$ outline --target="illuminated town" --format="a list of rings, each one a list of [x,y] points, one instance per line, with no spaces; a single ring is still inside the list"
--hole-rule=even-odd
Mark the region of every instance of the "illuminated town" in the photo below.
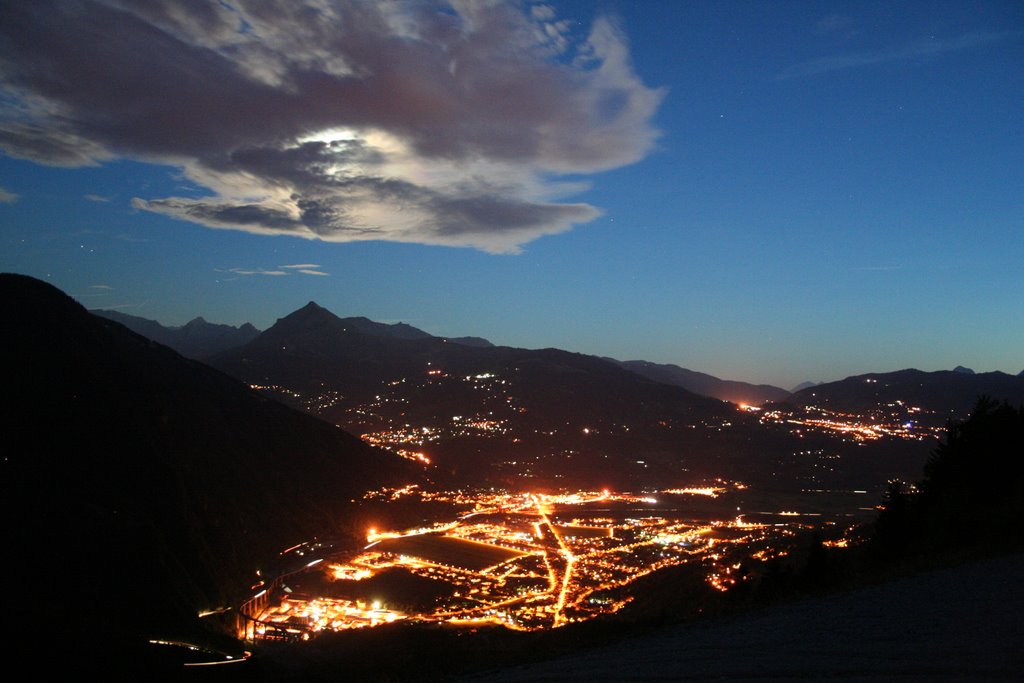
[[[431,463],[429,448],[454,439],[504,438],[504,442],[517,443],[532,435],[553,436],[558,430],[592,436],[600,433],[630,433],[630,427],[622,424],[567,425],[550,431],[524,428],[520,421],[527,411],[514,380],[495,371],[466,375],[453,375],[428,364],[422,375],[382,382],[377,394],[365,401],[347,399],[337,391],[324,388],[307,396],[294,389],[273,385],[250,385],[255,389],[293,400],[310,412],[335,422],[344,428],[360,434],[363,440],[375,446],[386,448],[405,458],[425,464]],[[761,424],[780,426],[798,436],[814,432],[857,444],[887,438],[920,441],[935,440],[943,434],[950,415],[937,413],[898,399],[872,405],[859,412],[842,411],[825,405],[768,404],[765,408],[739,403],[736,410],[756,418]],[[423,391],[455,392],[465,409],[464,413],[447,415],[418,412],[418,421],[410,422],[413,404],[424,404]],[[704,428],[719,431],[735,426],[728,418],[695,423]],[[660,422],[661,427],[671,426],[666,422]]]
[[[852,442],[864,442],[887,437],[919,441],[937,439],[945,432],[948,415],[940,415],[916,406],[909,405],[900,399],[886,403],[882,403],[861,414],[840,411],[817,405],[810,405],[795,409],[774,408],[762,411],[756,407],[741,405],[741,409],[751,412],[758,412],[762,423],[783,425],[797,435],[813,431],[829,434]]]
[[[302,562],[301,568],[265,586],[247,606],[246,637],[252,640],[309,638],[318,631],[371,627],[403,620],[466,626],[494,624],[517,630],[550,629],[618,611],[631,601],[630,583],[663,568],[689,563],[698,564],[709,585],[724,592],[747,575],[740,569],[744,561],[766,562],[789,553],[798,530],[810,528],[810,521],[795,511],[759,512],[722,519],[686,515],[687,501],[696,498],[718,498],[747,488],[739,482],[723,482],[635,495],[608,491],[564,494],[485,492],[429,492],[414,486],[368,492],[367,499],[441,501],[468,510],[455,519],[405,531],[367,530],[367,544],[358,551],[330,554],[306,543],[284,551]],[[398,575],[415,576],[432,586],[430,601],[413,610],[387,599],[387,583]],[[382,578],[374,595],[359,587]],[[845,539],[830,543],[843,547]]]
[[[425,506],[416,528],[368,528],[364,545],[345,551],[303,543],[281,554],[289,569],[255,585],[256,596],[242,607],[244,636],[251,641],[308,639],[318,632],[372,627],[397,622],[426,622],[469,627],[492,624],[523,631],[551,629],[620,611],[634,600],[637,580],[663,569],[683,565],[697,566],[708,586],[723,592],[755,575],[759,566],[792,553],[801,531],[829,529],[826,547],[845,548],[852,542],[845,534],[874,510],[880,490],[841,480],[852,448],[886,440],[925,442],[938,437],[946,418],[897,399],[856,414],[814,405],[735,406],[735,413],[688,423],[659,422],[653,429],[722,431],[764,426],[815,442],[774,457],[768,471],[777,490],[769,491],[763,473],[753,488],[737,481],[711,478],[684,485],[685,467],[655,489],[647,484],[659,478],[641,474],[638,494],[607,490],[551,494],[551,486],[565,475],[559,468],[541,468],[546,459],[572,465],[584,438],[632,433],[629,426],[609,420],[545,425],[523,421],[530,416],[514,378],[496,371],[454,375],[428,363],[422,374],[385,381],[367,401],[351,400],[329,390],[307,395],[277,386],[258,386],[262,390],[286,394],[314,413],[329,416],[373,446],[384,448],[435,473],[450,460],[445,444],[484,440],[490,466],[515,480],[547,483],[547,493],[509,488],[436,490],[425,484],[367,491],[362,501],[379,505]],[[645,473],[656,461],[640,454],[615,465],[620,471]],[[426,397],[459,397],[443,409]],[[791,486],[779,488],[774,477],[785,470]],[[535,448],[512,450],[530,438]],[[553,441],[568,434],[575,440]]]

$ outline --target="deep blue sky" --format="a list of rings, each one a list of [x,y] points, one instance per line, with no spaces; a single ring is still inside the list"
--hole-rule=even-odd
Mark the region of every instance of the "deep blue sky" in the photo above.
[[[312,299],[338,314],[407,322],[435,334],[483,336],[505,345],[560,348],[615,357],[669,362],[722,377],[784,385],[904,368],[1021,371],[1024,363],[1024,3],[649,2],[553,3],[561,33],[568,43],[585,41],[596,17],[609,17],[617,50],[627,45],[633,69],[603,84],[556,81],[573,97],[603,88],[597,116],[572,144],[594,148],[562,169],[559,159],[577,146],[517,158],[515,117],[533,116],[520,100],[507,104],[510,129],[511,149],[483,151],[511,160],[538,182],[582,181],[576,192],[521,192],[510,212],[533,219],[535,205],[571,204],[565,224],[550,216],[510,238],[501,236],[505,203],[473,209],[491,232],[449,225],[429,234],[410,229],[394,241],[332,241],[209,227],[174,217],[157,203],[167,197],[199,199],[216,194],[176,161],[184,143],[133,139],[90,121],[74,133],[107,148],[90,167],[0,141],[0,269],[45,278],[91,308],[109,308],[178,325],[194,317],[263,328]],[[44,92],[44,75],[18,76],[19,66],[43,60],[0,35],[8,78],[0,104],[0,119],[18,124],[26,92]],[[646,103],[652,113],[615,130],[622,152],[598,125]],[[65,105],[85,122],[96,89]],[[472,132],[467,125],[450,134],[447,160]],[[585,73],[567,52],[549,57],[549,64]],[[23,33],[40,17],[14,17]],[[68,29],[57,23],[38,28],[52,35]],[[576,134],[569,128],[551,135],[557,143]],[[546,89],[536,101],[552,102],[559,92]],[[234,113],[257,121],[258,110]]]

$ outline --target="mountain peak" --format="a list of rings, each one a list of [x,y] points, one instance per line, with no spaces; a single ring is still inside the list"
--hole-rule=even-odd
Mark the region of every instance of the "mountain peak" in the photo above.
[[[972,375],[976,374],[974,370],[964,366],[958,365],[953,370],[953,372]]]
[[[293,312],[283,319],[299,318],[304,319],[316,318],[329,316],[330,318],[339,319],[327,309],[321,306],[314,301],[310,301],[309,303]]]
[[[311,300],[308,304],[279,319],[275,323],[267,332],[274,332],[271,336],[275,338],[282,334],[287,335],[306,332],[322,328],[343,328],[343,323],[336,315]]]

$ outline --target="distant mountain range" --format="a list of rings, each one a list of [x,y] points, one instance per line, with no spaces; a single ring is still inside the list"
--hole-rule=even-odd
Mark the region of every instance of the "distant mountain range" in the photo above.
[[[721,400],[754,403],[788,394],[779,388],[724,381],[702,373],[637,361],[626,363],[553,349],[533,350],[497,347],[483,338],[438,338],[405,323],[384,324],[361,317],[340,318],[312,301],[242,345],[231,344],[233,327],[212,329],[229,347],[202,359],[224,371],[289,403],[359,434],[382,434],[416,427],[430,431],[429,438],[389,442],[396,449],[442,456],[446,472],[456,479],[489,471],[501,481],[515,473],[502,474],[495,460],[517,452],[509,458],[521,474],[548,479],[583,470],[603,482],[632,480],[638,474],[653,482],[668,469],[678,479],[682,452],[685,471],[723,472],[712,464],[729,451],[729,458],[742,458],[743,450],[708,444],[706,435],[678,432],[685,427],[750,421]],[[182,344],[182,335],[153,321],[120,317],[142,334],[159,335],[172,346]],[[621,452],[636,452],[628,474],[623,472]],[[601,459],[581,467],[573,458]],[[480,436],[491,438],[490,448],[483,447]],[[408,446],[416,440],[428,444],[422,448]]]
[[[983,395],[998,401],[1006,401],[1013,405],[1024,405],[1024,373],[1016,376],[1001,372],[974,373],[961,367],[954,370],[929,372],[911,369],[885,373],[871,373],[849,377],[843,380],[815,385],[793,393],[784,403],[803,406],[817,405],[847,412],[861,412],[899,401],[946,417],[965,418]]]
[[[180,327],[165,326],[156,321],[111,310],[93,309],[92,313],[119,322],[134,332],[172,348],[187,357],[201,360],[248,343],[261,333],[248,322],[239,327],[222,324],[209,323],[200,316]],[[342,319],[346,325],[360,332],[374,336],[402,339],[427,339],[435,336],[405,323],[388,324],[376,322],[364,317],[351,317]],[[487,347],[494,346],[490,341],[479,337],[450,337],[448,341],[468,346]]]
[[[534,350],[459,344],[442,338],[392,334],[393,327],[340,318],[313,302],[280,320],[250,343],[210,358],[212,365],[250,384],[283,390],[280,395],[358,434],[406,433],[404,449],[430,452],[444,463],[440,476],[480,478],[488,473],[500,477],[501,461],[514,461],[517,473],[550,476],[568,471],[607,480],[609,470],[620,468],[623,450],[638,452],[634,459],[647,466],[643,453],[649,448],[665,452],[669,443],[680,444],[692,436],[669,433],[683,426],[735,414],[733,406],[676,387],[652,381],[597,357],[551,349]],[[619,447],[628,439],[632,447]]]
[[[248,322],[238,327],[208,322],[199,316],[181,327],[165,326],[156,321],[111,310],[93,309],[92,313],[119,322],[134,332],[172,348],[188,358],[203,360],[240,347],[254,340],[261,332]],[[691,370],[672,364],[662,364],[641,360],[622,361],[602,356],[604,361],[613,363],[653,381],[680,387],[693,393],[739,404],[758,406],[768,402],[783,402],[791,394],[795,395],[814,387],[837,384],[869,374],[829,383],[804,381],[789,391],[776,386],[721,379],[706,373]],[[406,323],[380,323],[361,316],[339,318],[345,327],[369,336],[409,340],[439,339],[464,346],[493,349],[495,344],[484,338],[471,336],[457,337],[437,337]],[[963,375],[977,375],[973,369],[958,365],[951,372]],[[982,377],[1002,375],[1006,373],[980,373]],[[895,375],[899,373],[880,373],[879,375]],[[320,308],[316,303],[310,302],[310,306]],[[1016,377],[1024,377],[1023,369]],[[979,386],[987,386],[984,381]]]
[[[359,434],[381,435],[393,449],[439,455],[448,475],[459,481],[470,471],[475,476],[507,467],[494,458],[517,462],[514,476],[558,477],[569,466],[580,472],[578,458],[590,458],[583,468],[597,479],[630,479],[617,460],[624,449],[640,454],[636,459],[652,480],[673,469],[724,473],[725,443],[743,431],[756,429],[724,406],[701,396],[739,404],[824,405],[840,411],[866,413],[895,401],[911,402],[932,413],[933,422],[966,415],[980,394],[1015,400],[1019,379],[1002,373],[973,373],[964,367],[943,373],[902,372],[865,375],[823,384],[806,383],[792,394],[778,387],[725,380],[672,365],[598,358],[552,349],[532,350],[497,347],[486,340],[440,338],[405,323],[384,324],[361,317],[341,318],[312,302],[243,344],[233,345],[205,358],[211,364],[294,405]],[[729,433],[693,443],[694,434],[678,430],[730,423]],[[140,332],[155,329],[153,321],[131,320]],[[764,440],[763,430],[745,437],[750,444]],[[398,432],[427,428],[424,438]],[[738,446],[733,461],[745,460],[743,446]],[[490,448],[481,447],[479,436],[491,437]],[[458,426],[476,424],[478,432]],[[232,340],[226,332],[217,339]]]
[[[926,449],[890,442],[863,449],[823,434],[796,436],[786,429],[766,428],[755,414],[738,410],[731,403],[693,393],[679,386],[649,379],[611,360],[554,349],[530,350],[496,346],[472,347],[437,338],[398,338],[364,323],[361,329],[312,302],[280,320],[247,345],[213,356],[210,364],[268,393],[409,457],[421,453],[430,459],[429,477],[448,486],[497,485],[513,488],[614,487],[632,490],[670,486],[722,477],[770,487],[861,488],[879,485],[890,477],[917,470]],[[797,450],[818,453],[844,453],[844,468],[823,467],[815,457],[794,457]],[[718,389],[751,389],[753,385],[723,383]]]
[[[209,323],[200,316],[180,327],[167,327],[155,321],[122,313],[118,311],[97,309],[91,312],[119,323],[136,333],[176,350],[185,357],[196,359],[203,359],[225,350],[248,343],[258,335],[259,331],[249,323],[236,327],[228,325]]]
[[[642,360],[622,361],[608,359],[640,375],[659,382],[680,386],[692,392],[739,404],[758,406],[768,401],[780,401],[789,396],[790,392],[771,385],[756,385],[740,381],[723,380],[708,374],[685,369],[673,364],[658,364]]]
[[[167,327],[156,321],[129,315],[116,311],[98,309],[91,312],[119,322],[135,332],[173,348],[186,357],[203,360],[246,344],[261,333],[248,322],[240,327],[210,323],[199,317],[180,327]],[[672,364],[658,364],[640,360],[626,361],[602,358],[651,380],[683,388],[693,393],[739,404],[760,405],[764,402],[782,400],[790,392],[770,385],[755,385],[739,381],[722,380],[709,374],[688,370]],[[493,349],[494,343],[480,337],[437,337],[406,323],[379,323],[364,317],[339,318],[345,327],[370,336],[409,340],[441,339],[464,346]]]
[[[197,611],[227,604],[255,580],[255,571],[286,547],[324,534],[345,535],[351,499],[376,486],[416,481],[419,471],[390,453],[370,447],[342,430],[256,393],[238,381],[134,333],[118,323],[93,315],[51,285],[27,277],[0,274],[0,309],[5,326],[0,366],[4,380],[2,422],[4,450],[0,480],[0,525],[7,550],[3,579],[17,603],[19,630],[47,640],[69,628],[69,644],[88,642],[101,646],[90,657],[124,646],[140,647],[139,636],[159,637],[194,629]]]
[[[486,476],[501,481],[537,477],[547,481],[583,471],[597,480],[648,482],[683,472],[724,473],[741,460],[749,472],[748,447],[771,453],[760,465],[767,468],[788,447],[782,442],[766,447],[764,430],[718,400],[755,405],[821,406],[848,413],[868,414],[898,401],[920,406],[939,427],[947,417],[965,417],[980,395],[1019,400],[1021,379],[1000,373],[974,373],[966,368],[936,373],[909,371],[864,375],[824,384],[805,383],[792,394],[778,387],[726,380],[672,365],[601,358],[552,349],[533,350],[498,347],[480,338],[440,338],[405,323],[384,324],[361,317],[341,318],[312,302],[254,336],[251,329],[209,325],[200,319],[176,331],[142,319],[127,319],[140,333],[165,334],[168,342],[183,348],[185,327],[210,330],[202,337],[217,340],[228,346],[203,359],[224,371],[276,397],[408,456],[424,452],[444,466],[434,473],[455,481]],[[640,469],[623,467],[623,452],[635,453]],[[240,345],[234,343],[240,333],[252,338]]]

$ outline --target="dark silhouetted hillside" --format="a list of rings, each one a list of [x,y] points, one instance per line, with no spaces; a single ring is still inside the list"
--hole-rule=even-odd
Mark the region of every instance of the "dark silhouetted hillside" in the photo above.
[[[197,610],[225,605],[248,590],[257,568],[283,548],[314,536],[343,535],[349,499],[369,488],[409,478],[405,461],[371,448],[339,429],[260,396],[235,380],[134,333],[119,324],[91,314],[54,287],[26,276],[0,274],[0,317],[4,325],[2,362],[3,390],[2,525],[5,543],[5,585],[16,599],[11,613],[35,644],[73,632],[74,642],[107,643],[110,648],[193,626]]]
[[[499,485],[511,487],[669,487],[720,476],[773,487],[860,488],[880,486],[890,477],[917,471],[926,452],[904,444],[875,444],[870,448],[848,447],[825,437],[804,438],[779,429],[766,429],[757,418],[728,403],[648,378],[603,358],[553,349],[466,346],[440,338],[407,339],[367,334],[313,302],[285,317],[248,344],[210,359],[212,365],[249,384],[271,387],[267,392],[358,434],[418,434],[428,438],[402,437],[431,459],[430,477],[447,485]],[[824,471],[808,459],[795,457],[794,451],[826,447],[843,449],[844,467]]]
[[[588,406],[602,416],[635,413],[645,395],[651,401],[668,403],[683,411],[720,412],[723,407],[715,401],[640,378],[602,359],[555,349],[533,350],[459,344],[439,337],[409,338],[365,333],[350,318],[342,319],[312,302],[282,319],[246,346],[226,352],[213,359],[214,365],[249,382],[282,385],[304,391],[327,385],[353,396],[376,394],[384,382],[420,375],[432,368],[457,376],[494,371],[509,371],[532,380],[523,386],[538,403],[528,409],[556,411],[560,421],[564,412]]]
[[[535,478],[571,477],[576,484],[635,485],[640,476],[653,483],[664,475],[674,478],[721,474],[720,459],[746,457],[754,448],[747,435],[727,435],[712,445],[704,425],[743,420],[732,405],[646,378],[601,358],[554,349],[527,350],[507,347],[469,346],[434,337],[412,339],[366,334],[350,321],[312,303],[281,319],[249,344],[211,358],[212,365],[250,384],[283,387],[300,395],[302,405],[358,434],[412,426],[438,433],[464,421],[490,421],[499,429],[430,440],[429,452],[441,469],[456,480],[477,483],[490,476],[496,482],[514,483],[526,462]],[[502,459],[519,463],[503,468]]]

